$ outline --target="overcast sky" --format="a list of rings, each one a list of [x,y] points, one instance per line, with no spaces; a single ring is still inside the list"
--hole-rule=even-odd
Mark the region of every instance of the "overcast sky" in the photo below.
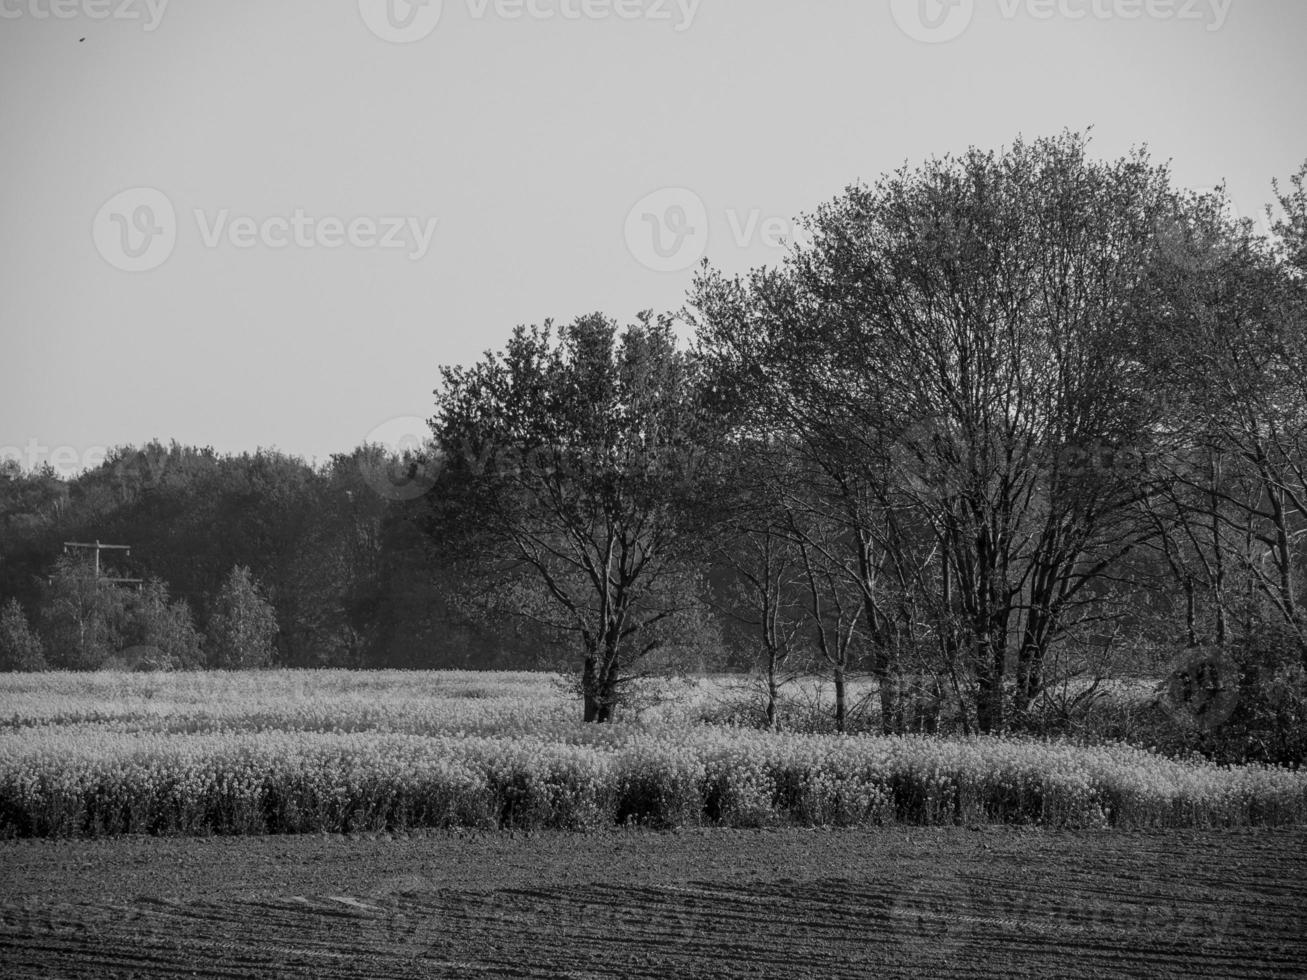
[[[440,364],[466,362],[504,341],[514,325],[600,310],[625,321],[639,310],[680,308],[698,256],[734,272],[777,260],[790,218],[837,194],[846,184],[937,154],[1093,125],[1095,154],[1112,158],[1145,141],[1186,186],[1206,188],[1225,180],[1240,211],[1254,215],[1271,197],[1270,178],[1289,176],[1307,156],[1307,3],[1294,0],[626,0],[253,0],[0,0],[0,339],[0,450],[33,466],[51,457],[63,470],[94,462],[103,447],[163,438],[234,452],[267,446],[321,460],[372,437],[393,439],[430,412]]]

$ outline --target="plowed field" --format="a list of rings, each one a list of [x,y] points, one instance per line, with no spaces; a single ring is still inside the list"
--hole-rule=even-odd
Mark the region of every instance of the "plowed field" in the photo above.
[[[636,832],[515,836],[446,833],[409,837],[297,837],[7,842],[0,844],[0,975],[7,977],[586,977],[814,977],[978,976],[1307,977],[1307,830],[1138,833],[894,828],[853,831],[819,830]]]

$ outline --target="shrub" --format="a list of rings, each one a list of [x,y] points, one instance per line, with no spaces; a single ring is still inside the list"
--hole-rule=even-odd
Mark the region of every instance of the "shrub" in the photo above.
[[[142,670],[180,668],[194,669],[203,665],[201,638],[193,623],[189,606],[184,599],[171,601],[165,583],[152,578],[129,602],[124,638],[127,648],[135,654],[129,658],[129,668]]]
[[[1196,739],[1195,748],[1216,761],[1230,763],[1251,762],[1299,766],[1307,761],[1307,677],[1296,640],[1285,631],[1271,628],[1262,628],[1239,640],[1229,649],[1229,658],[1237,672],[1238,701],[1226,722]]]
[[[671,722],[585,727],[546,678],[512,675],[262,671],[156,675],[54,674],[0,676],[0,836],[95,836],[128,833],[162,834],[343,832],[455,826],[576,829],[633,824],[651,827],[998,823],[1064,827],[1198,827],[1307,822],[1307,774],[1259,764],[1222,767],[1200,757],[1173,759],[1121,744],[1084,745],[1028,738],[804,735]]]

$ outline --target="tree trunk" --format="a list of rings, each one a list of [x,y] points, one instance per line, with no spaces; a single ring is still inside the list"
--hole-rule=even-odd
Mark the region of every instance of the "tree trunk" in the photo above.
[[[1054,615],[1041,608],[1032,609],[1022,638],[1018,656],[1016,686],[1013,709],[1013,723],[1027,724],[1029,709],[1036,696],[1042,691],[1044,674],[1043,668],[1056,624]],[[1038,601],[1042,603],[1052,603],[1054,599],[1048,596],[1041,596]]]
[[[1013,713],[1017,722],[1021,722],[1027,714],[1034,698],[1042,685],[1042,672],[1043,650],[1035,637],[1028,634],[1023,640],[1018,656],[1015,698]]]
[[[980,733],[986,734],[1002,731],[1003,722],[1002,699],[1002,681],[1004,673],[1004,649],[993,642],[992,636],[983,636],[979,644],[976,673],[977,687],[977,726]]]
[[[600,703],[596,664],[596,657],[594,653],[587,653],[584,663],[582,682],[582,690],[584,702],[583,719],[585,723],[592,723],[600,720],[599,715]]]
[[[843,665],[836,665],[834,669],[835,705],[835,720],[837,732],[844,733],[846,729],[846,716],[847,712],[846,697],[846,683]]]
[[[613,719],[617,701],[618,670],[615,661],[609,661],[602,669],[598,685],[598,708],[596,722],[603,724],[610,723]]]
[[[960,652],[960,645],[954,615],[954,604],[951,565],[947,553],[941,548],[942,574],[941,607],[943,615],[939,630],[940,647],[945,675],[948,679],[950,688],[960,707],[960,717],[964,736],[972,735],[970,718],[957,669]]]
[[[595,643],[587,650],[583,668],[582,687],[584,702],[584,722],[589,723],[606,723],[612,720],[617,701],[617,689],[619,681],[619,665],[615,639],[617,630],[611,630],[610,635],[603,644]]]
[[[1006,670],[1006,650],[1011,598],[1002,584],[1004,578],[1000,551],[995,545],[991,531],[985,522],[987,514],[978,513],[974,516],[981,529],[975,534],[971,554],[967,556],[972,565],[970,581],[966,590],[975,645],[975,671],[977,686],[977,727],[982,734],[1000,732],[1003,725],[1002,684]]]
[[[881,716],[881,730],[883,734],[893,734],[898,728],[896,723],[898,718],[900,698],[894,684],[887,678],[877,677]]]
[[[883,734],[891,734],[895,729],[895,724],[900,712],[897,685],[893,683],[898,661],[897,655],[892,656],[888,644],[888,628],[882,632],[880,625],[880,613],[874,600],[874,586],[873,565],[866,540],[860,538],[857,552],[863,599],[864,616],[871,633],[872,645],[871,674],[878,687],[881,712],[881,729]]]
[[[1219,478],[1216,458],[1211,457],[1211,478],[1209,504],[1212,521],[1212,542],[1215,571],[1214,587],[1216,612],[1215,637],[1217,649],[1224,650],[1227,639],[1227,626],[1225,606],[1225,572],[1224,549],[1220,533],[1220,523],[1219,502],[1217,494],[1217,482]]]
[[[767,673],[767,690],[766,719],[768,729],[774,731],[778,730],[777,715],[778,689],[776,664],[777,658],[775,650],[771,649],[768,656]]]
[[[1270,497],[1272,502],[1275,525],[1276,541],[1275,553],[1278,575],[1279,596],[1285,618],[1301,643],[1302,639],[1302,631],[1296,604],[1296,598],[1292,572],[1294,558],[1287,525],[1288,518],[1284,504],[1284,495],[1282,490],[1271,490]]]
[[[1196,629],[1196,601],[1194,581],[1192,575],[1186,575],[1184,581],[1184,589],[1186,601],[1186,625],[1187,647],[1191,649],[1199,646]]]
[[[914,715],[914,725],[919,732],[929,734],[938,733],[942,690],[938,677],[923,677],[918,688],[917,706]]]

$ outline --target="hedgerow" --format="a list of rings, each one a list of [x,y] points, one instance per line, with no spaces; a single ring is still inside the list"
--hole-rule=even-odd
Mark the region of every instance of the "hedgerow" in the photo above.
[[[775,734],[703,727],[690,730],[572,729],[568,740],[546,735],[435,735],[259,731],[194,734],[115,732],[85,725],[31,726],[0,733],[0,835],[61,837],[127,834],[238,834],[387,831],[448,827],[590,829],[631,823],[660,828],[694,825],[734,826],[1007,823],[1060,827],[1198,827],[1301,822],[1307,814],[1307,774],[1263,766],[1223,767],[1196,761],[1176,761],[1124,746],[1086,747],[1034,741]]]

